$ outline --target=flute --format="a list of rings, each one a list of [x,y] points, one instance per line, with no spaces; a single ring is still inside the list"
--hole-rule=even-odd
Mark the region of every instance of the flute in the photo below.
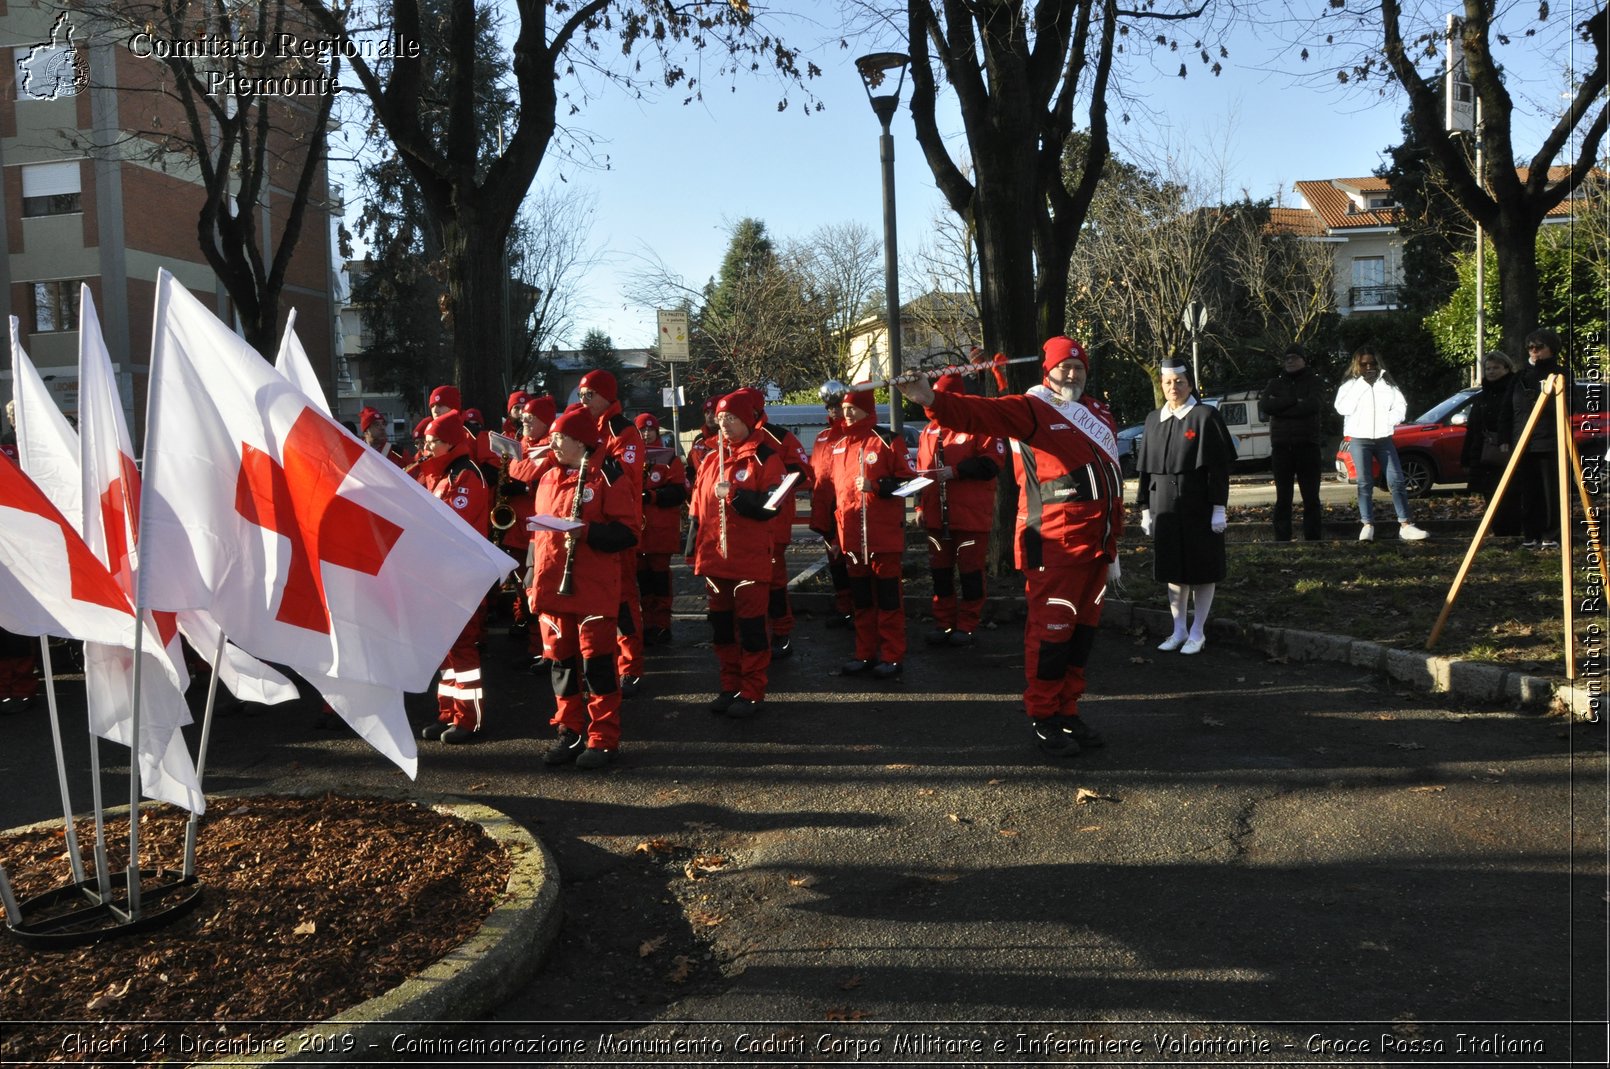
[[[576,530],[571,530],[565,534],[565,547],[566,557],[557,590],[558,595],[570,596],[573,592],[574,577],[573,573],[577,542]],[[587,473],[587,455],[584,451],[579,462],[571,512],[569,519],[573,522],[580,522],[583,504],[584,486]]]
[[[870,497],[864,487],[861,491],[861,505],[860,516],[862,565],[870,564],[870,554],[868,548],[868,514]],[[864,443],[860,450],[859,463],[861,480],[864,485],[866,478],[866,453]]]
[[[718,554],[725,560],[728,556],[728,530],[725,497],[717,492],[716,497],[718,512]],[[718,462],[717,485],[728,481],[725,467],[726,459],[725,437],[718,432]]]

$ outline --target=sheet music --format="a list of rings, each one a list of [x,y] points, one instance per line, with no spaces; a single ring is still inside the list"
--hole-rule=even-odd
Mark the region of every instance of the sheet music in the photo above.
[[[488,432],[488,445],[493,452],[504,459],[517,459],[520,455],[519,443],[514,439],[498,432]]]
[[[586,526],[585,522],[572,520],[568,518],[545,514],[536,514],[529,517],[527,524],[528,529],[534,531],[543,529],[559,532],[569,532]]]
[[[774,492],[770,496],[765,503],[765,508],[773,510],[778,509],[800,477],[800,472],[789,472]]]
[[[919,476],[901,485],[894,492],[894,496],[908,498],[916,494],[926,487],[934,484],[934,480],[924,476]]]

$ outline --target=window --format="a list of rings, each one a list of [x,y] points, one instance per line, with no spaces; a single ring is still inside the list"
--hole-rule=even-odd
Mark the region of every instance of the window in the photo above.
[[[33,320],[35,333],[70,331],[78,329],[80,280],[53,280],[33,283]]]
[[[1355,257],[1352,262],[1353,286],[1358,287],[1378,287],[1386,285],[1385,258],[1378,257]]]
[[[80,160],[70,160],[48,163],[23,165],[21,169],[23,217],[29,218],[82,212]]]

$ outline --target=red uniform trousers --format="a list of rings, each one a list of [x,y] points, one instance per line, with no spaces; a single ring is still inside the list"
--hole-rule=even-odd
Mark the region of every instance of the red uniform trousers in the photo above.
[[[900,552],[873,552],[870,566],[847,557],[856,637],[856,660],[902,663],[906,652],[906,634],[901,587],[902,569]]]
[[[1077,704],[1086,687],[1084,671],[1100,619],[1108,566],[1104,560],[1086,564],[1032,569],[1026,572],[1027,621],[1025,627],[1026,684],[1025,705],[1029,717],[1037,719],[1061,715],[1077,715]]]
[[[641,620],[644,628],[669,630],[672,622],[672,582],[670,569],[671,553],[640,553],[636,555],[637,563],[636,582],[640,597]]]
[[[618,632],[618,649],[616,663],[619,679],[638,678],[644,675],[643,621],[641,603],[637,585],[635,554],[630,552],[619,553],[621,573],[621,600],[616,624]]]
[[[971,634],[978,628],[985,597],[984,571],[989,541],[988,532],[953,531],[945,538],[935,529],[927,532],[933,593],[932,614],[940,630],[956,630]],[[959,574],[961,593],[958,599],[953,571]]]
[[[785,637],[791,634],[794,627],[794,619],[788,594],[788,570],[785,554],[790,542],[773,545],[772,566],[768,595],[767,615],[771,633],[777,637]]]
[[[543,613],[536,617],[556,699],[556,711],[550,722],[555,728],[564,728],[584,737],[589,748],[617,750],[620,737],[619,707],[621,700],[616,673],[617,622],[603,615],[584,617],[573,614]]]
[[[834,593],[834,612],[841,617],[850,617],[855,610],[849,577],[847,556],[830,545],[827,550],[828,569]]]
[[[484,608],[477,608],[449,651],[441,667],[438,688],[438,718],[441,722],[470,731],[479,731],[482,725],[483,691],[480,652],[476,644],[482,636]]]
[[[720,673],[720,690],[724,693],[736,693],[745,699],[760,701],[764,699],[771,653],[766,617],[768,592],[765,581],[707,577],[708,611]]]

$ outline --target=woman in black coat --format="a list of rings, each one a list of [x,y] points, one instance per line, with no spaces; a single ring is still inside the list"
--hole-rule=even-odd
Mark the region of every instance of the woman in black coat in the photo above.
[[[1160,382],[1165,399],[1164,406],[1148,415],[1136,463],[1138,478],[1137,506],[1142,510],[1142,529],[1154,539],[1154,578],[1168,585],[1173,634],[1159,646],[1159,650],[1198,654],[1205,644],[1205,628],[1216,584],[1226,573],[1224,538],[1230,467],[1236,456],[1235,443],[1216,408],[1196,400],[1188,368],[1177,362],[1160,367]],[[1194,601],[1195,611],[1187,631],[1187,599]]]
[[[1470,405],[1460,460],[1468,472],[1468,488],[1481,494],[1490,505],[1500,477],[1509,459],[1513,444],[1512,397],[1516,382],[1513,365],[1508,356],[1500,351],[1484,355],[1482,389]],[[1507,492],[1493,523],[1492,534],[1499,536],[1512,536],[1520,533],[1519,514],[1519,492],[1513,485]]]

